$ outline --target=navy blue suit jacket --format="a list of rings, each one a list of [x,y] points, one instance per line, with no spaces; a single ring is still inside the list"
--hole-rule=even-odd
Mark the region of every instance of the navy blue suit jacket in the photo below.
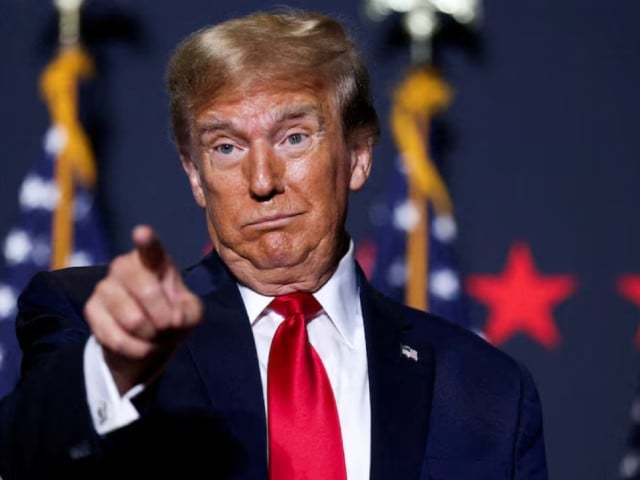
[[[81,311],[96,282],[107,273],[104,267],[73,268],[36,275],[20,298],[17,331],[24,354],[23,375],[17,389],[0,403],[0,475],[6,480],[17,478],[184,478],[267,479],[267,436],[263,397],[255,345],[239,291],[230,273],[214,253],[184,273],[187,285],[205,302],[205,317],[172,357],[161,377],[135,401],[142,419],[101,438],[93,429],[85,395],[82,354],[89,331]],[[359,272],[359,280],[366,338],[371,405],[371,479],[547,479],[540,403],[533,380],[521,365],[477,336],[442,319],[406,307],[379,294]]]

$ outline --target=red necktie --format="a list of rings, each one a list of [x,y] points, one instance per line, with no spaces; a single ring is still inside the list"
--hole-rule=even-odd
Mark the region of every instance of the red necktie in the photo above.
[[[272,341],[268,364],[268,386],[269,480],[346,480],[346,470],[336,403],[327,375],[320,358],[307,339],[306,322],[315,316],[322,308],[311,294],[296,293],[274,298],[270,307],[286,318],[278,328]]]

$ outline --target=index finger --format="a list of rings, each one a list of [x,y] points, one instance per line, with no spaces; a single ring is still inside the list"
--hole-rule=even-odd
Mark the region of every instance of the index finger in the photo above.
[[[143,265],[148,269],[154,272],[160,276],[163,274],[170,262],[169,256],[161,242],[151,227],[144,225],[139,225],[134,230],[132,235],[135,248]]]

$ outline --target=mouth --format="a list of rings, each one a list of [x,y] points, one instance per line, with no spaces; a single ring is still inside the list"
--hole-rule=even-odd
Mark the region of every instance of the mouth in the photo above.
[[[243,226],[251,228],[268,229],[272,229],[279,228],[285,226],[290,223],[293,219],[302,213],[294,213],[292,214],[277,214],[262,216],[248,222]]]

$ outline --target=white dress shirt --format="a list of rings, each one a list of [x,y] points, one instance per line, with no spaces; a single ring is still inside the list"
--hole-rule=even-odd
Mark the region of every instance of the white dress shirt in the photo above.
[[[336,271],[330,279],[314,296],[323,308],[323,312],[307,325],[309,339],[322,360],[336,399],[345,455],[347,476],[348,480],[364,480],[369,478],[370,458],[370,405],[365,338],[352,243],[346,255],[342,258]],[[92,335],[87,343],[84,356],[84,370],[88,402],[97,433],[104,434],[137,420],[140,416],[130,400],[145,388],[141,384],[120,397],[103,357],[101,347]],[[276,330],[284,318],[267,307],[273,298],[261,295],[244,286],[238,285],[251,324],[259,362],[266,411],[267,364],[271,342]]]

